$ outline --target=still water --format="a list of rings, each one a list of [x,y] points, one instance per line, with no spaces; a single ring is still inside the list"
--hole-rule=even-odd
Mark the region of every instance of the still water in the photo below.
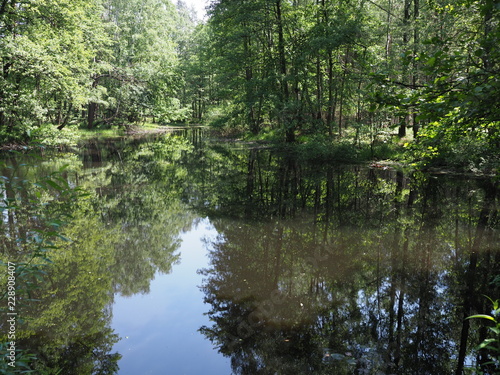
[[[115,297],[111,326],[123,339],[116,344],[112,350],[122,354],[119,374],[231,374],[229,361],[215,351],[211,343],[198,332],[200,327],[210,322],[204,315],[206,307],[203,303],[203,295],[199,288],[203,279],[196,271],[208,265],[204,240],[216,237],[217,233],[208,220],[204,218],[186,232],[180,235],[181,242],[178,251],[181,256],[180,261],[168,275],[158,273],[151,282],[149,293],[136,295],[129,297]]]
[[[30,265],[18,267],[17,346],[36,373],[95,374],[461,374],[465,371],[492,374],[499,370],[490,361],[492,351],[475,349],[483,340],[493,337],[483,321],[463,319],[475,313],[491,314],[492,304],[486,297],[499,298],[500,273],[498,184],[494,179],[409,172],[376,164],[351,166],[307,161],[299,153],[205,140],[198,131],[184,134],[154,138],[89,141],[81,152],[45,155],[40,158],[7,155],[2,170],[3,184],[2,260]]]

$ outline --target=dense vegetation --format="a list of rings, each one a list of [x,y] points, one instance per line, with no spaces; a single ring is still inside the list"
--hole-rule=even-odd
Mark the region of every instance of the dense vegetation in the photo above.
[[[37,371],[74,368],[81,373],[115,371],[119,355],[109,353],[117,337],[109,330],[108,297],[114,293],[125,295],[146,292],[156,271],[168,272],[176,261],[177,234],[192,223],[188,203],[211,218],[232,243],[216,243],[222,260],[226,251],[245,257],[265,247],[246,239],[267,237],[265,228],[233,231],[231,219],[286,220],[314,211],[314,225],[323,230],[323,237],[282,224],[268,233],[291,252],[275,269],[275,279],[287,280],[309,250],[321,249],[327,238],[351,245],[345,247],[370,276],[378,272],[379,253],[367,256],[375,240],[396,245],[381,265],[391,270],[385,289],[391,361],[390,366],[401,367],[398,340],[412,338],[413,331],[402,332],[405,299],[418,302],[423,315],[450,313],[448,336],[437,341],[444,363],[430,357],[428,366],[464,367],[469,330],[467,315],[486,312],[485,300],[475,296],[497,293],[499,259],[488,246],[482,253],[477,250],[483,238],[493,238],[498,225],[498,183],[468,182],[464,190],[444,189],[426,175],[407,189],[401,172],[391,172],[390,178],[376,178],[372,169],[367,183],[359,172],[344,172],[324,160],[351,161],[358,159],[394,157],[394,146],[405,146],[406,158],[423,166],[451,167],[467,171],[495,173],[500,166],[499,0],[337,0],[211,0],[207,21],[202,23],[183,1],[157,0],[0,0],[0,146],[36,142],[55,144],[71,138],[72,130],[114,128],[141,124],[202,123],[229,135],[233,130],[251,139],[275,141],[288,152],[265,155],[254,149],[245,154],[217,148],[198,151],[194,162],[183,158],[196,152],[189,143],[170,138],[147,145],[131,144],[107,170],[86,171],[78,162],[40,179],[43,164],[17,164],[16,157],[1,165],[0,188],[4,193],[1,252],[16,262],[19,279],[20,312],[31,318],[19,339],[38,349],[20,353],[19,363],[32,364]],[[428,261],[435,255],[420,242],[425,235],[456,244],[447,256],[462,260],[464,265],[450,267],[450,280],[466,285],[449,292],[450,301],[465,293],[465,305],[456,308],[443,302],[443,310],[429,312],[427,302],[439,299],[427,291],[439,291],[439,271],[418,273],[431,288],[419,288],[399,270]],[[365,238],[351,240],[344,232],[331,230],[347,224],[360,227],[365,215],[372,220]],[[52,347],[45,347],[46,336],[33,334],[44,326],[54,326]],[[209,302],[219,303],[213,278],[204,286]],[[483,329],[474,340],[497,345]],[[208,338],[226,345],[223,337],[206,327]],[[417,342],[422,342],[423,323],[417,317]],[[479,288],[474,284],[477,273],[490,288]],[[419,368],[418,348],[407,356]],[[188,198],[198,194],[213,194],[199,199],[200,208]],[[440,235],[441,226],[454,231],[455,238]],[[444,198],[449,203],[442,212],[433,205]],[[94,300],[93,310],[81,318],[88,300]],[[351,184],[366,188],[350,196]],[[325,268],[335,286],[335,268]],[[88,287],[82,293],[72,293],[75,285]],[[316,177],[317,169],[325,168],[325,179]],[[379,285],[366,290],[378,294],[383,288]],[[405,258],[408,248],[416,253],[415,258]],[[317,283],[312,271],[305,283]],[[136,187],[120,192],[114,186]],[[53,295],[65,303],[53,305]],[[234,326],[231,315],[221,316]],[[436,219],[442,216],[450,219],[443,224]],[[66,358],[82,358],[78,365]],[[48,289],[38,288],[49,278]],[[218,274],[215,269],[206,271],[207,276]],[[255,348],[242,346],[240,354]],[[233,208],[242,203],[240,213]]]
[[[3,142],[22,142],[48,132],[54,138],[54,130],[83,125],[88,128],[148,122],[205,122],[212,125],[239,128],[257,136],[290,143],[311,143],[328,147],[344,143],[357,146],[401,138],[415,160],[463,167],[470,170],[495,170],[498,164],[500,105],[499,79],[500,3],[494,0],[406,0],[402,2],[387,0],[272,0],[211,0],[206,23],[200,23],[182,0],[175,5],[168,0],[15,1],[3,0],[0,5],[0,99],[0,135]]]

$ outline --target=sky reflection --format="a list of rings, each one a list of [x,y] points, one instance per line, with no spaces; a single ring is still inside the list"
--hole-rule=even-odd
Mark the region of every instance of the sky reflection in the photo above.
[[[206,267],[208,263],[205,246],[202,239],[206,237],[214,238],[217,233],[208,220],[204,219],[189,231],[180,235],[182,242],[179,251],[181,255],[180,264],[174,265],[172,273],[167,275],[157,273],[151,282],[150,293],[145,295],[138,294],[131,297],[115,296],[112,327],[123,339],[112,348],[124,356],[119,362],[120,370],[118,374],[122,375],[153,374],[213,374],[222,375],[231,373],[229,361],[217,352],[198,330],[201,326],[209,323],[208,317],[202,315],[209,309],[203,302],[203,294],[198,287],[202,281],[202,276],[197,274],[198,269]]]

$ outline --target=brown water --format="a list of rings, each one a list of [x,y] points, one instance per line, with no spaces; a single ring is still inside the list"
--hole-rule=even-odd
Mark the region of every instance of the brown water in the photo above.
[[[483,295],[498,299],[500,258],[498,211],[498,185],[491,179],[403,172],[386,166],[315,164],[302,160],[300,155],[220,143],[207,143],[197,133],[184,136],[132,141],[92,142],[83,154],[66,154],[27,163],[33,165],[2,170],[11,182],[16,172],[21,180],[35,179],[68,162],[62,178],[89,191],[91,195],[73,200],[72,217],[66,217],[59,228],[72,242],[57,241],[47,252],[53,263],[41,266],[47,272],[41,288],[30,290],[37,301],[27,301],[21,311],[26,321],[17,328],[23,334],[18,346],[38,356],[37,367],[64,369],[62,373],[181,374],[448,374],[489,361],[488,352],[474,349],[491,334],[479,320],[463,320],[468,315],[491,312],[491,303]],[[22,258],[13,243],[33,226],[42,226],[32,211],[4,210],[4,259]],[[7,188],[3,195],[26,202],[31,193]],[[8,160],[8,165],[26,162],[20,157]],[[40,202],[51,201],[49,192],[39,196]],[[495,373],[492,365],[483,367],[484,373]]]

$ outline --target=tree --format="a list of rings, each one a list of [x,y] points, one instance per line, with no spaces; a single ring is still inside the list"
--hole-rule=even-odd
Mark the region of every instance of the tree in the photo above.
[[[493,45],[499,38],[498,20],[499,14],[497,7],[490,1],[470,1],[465,3],[435,4],[424,12],[419,12],[417,2],[411,19],[413,31],[413,47],[408,46],[402,66],[413,78],[403,78],[399,81],[385,74],[380,82],[395,91],[386,95],[379,90],[381,101],[395,109],[403,116],[412,115],[413,126],[420,122],[423,129],[417,133],[414,157],[423,162],[438,165],[446,164],[468,169],[492,169],[496,165],[498,138],[498,83],[499,56]],[[422,28],[425,20],[431,25],[441,25],[434,28]],[[408,14],[406,25],[411,22]]]
[[[175,92],[178,87],[174,76],[177,59],[174,25],[177,19],[176,9],[170,1],[129,1],[113,0],[106,3],[104,14],[106,21],[111,24],[110,31],[114,43],[111,62],[112,68],[109,72],[98,73],[93,76],[93,86],[95,90],[102,93],[100,101],[103,107],[98,114],[99,101],[90,101],[88,111],[88,128],[93,127],[97,114],[100,121],[107,122],[118,121],[124,123],[134,123],[147,116],[159,117],[169,120],[175,120],[175,111],[181,110],[175,100]],[[166,115],[169,111],[174,112],[170,118]]]
[[[86,102],[90,95],[91,87],[89,79],[94,67],[93,61],[99,49],[105,48],[107,41],[102,24],[98,15],[102,10],[100,1],[33,1],[24,3],[3,0],[0,13],[0,28],[2,36],[0,40],[0,55],[2,70],[0,89],[2,100],[0,111],[0,128],[3,133],[15,137],[29,137],[31,129],[47,121],[52,122],[61,127],[73,120],[75,114]]]

